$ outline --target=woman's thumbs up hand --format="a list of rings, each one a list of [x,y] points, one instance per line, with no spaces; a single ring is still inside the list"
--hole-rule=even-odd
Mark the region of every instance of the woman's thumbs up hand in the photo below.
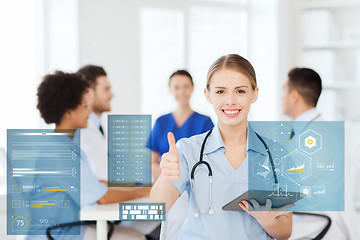
[[[166,153],[162,155],[161,161],[160,165],[161,173],[164,176],[165,180],[172,182],[178,179],[179,177],[180,170],[179,169],[179,156],[175,143],[175,138],[172,132],[169,132],[167,136],[169,145],[169,152]]]

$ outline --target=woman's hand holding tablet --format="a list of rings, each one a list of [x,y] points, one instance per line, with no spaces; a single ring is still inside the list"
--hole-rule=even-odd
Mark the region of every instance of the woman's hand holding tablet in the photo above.
[[[272,225],[276,220],[277,217],[282,215],[287,212],[290,208],[294,206],[294,203],[288,204],[279,208],[272,208],[272,203],[271,199],[266,199],[266,204],[261,206],[256,200],[252,199],[248,201],[252,203],[250,205],[249,202],[245,200],[239,203],[239,206],[245,211],[256,219],[263,227]]]

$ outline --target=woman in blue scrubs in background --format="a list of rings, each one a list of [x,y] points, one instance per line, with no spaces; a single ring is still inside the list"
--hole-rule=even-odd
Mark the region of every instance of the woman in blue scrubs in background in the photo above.
[[[152,173],[155,182],[158,178],[160,174],[159,162],[161,155],[168,151],[169,147],[167,139],[167,132],[173,132],[176,141],[182,138],[186,138],[203,133],[211,129],[214,125],[209,117],[198,113],[193,110],[190,105],[190,101],[194,86],[192,78],[188,71],[184,70],[177,70],[169,77],[169,86],[171,95],[173,96],[177,103],[177,108],[171,113],[169,113],[158,118],[155,123],[147,144],[147,147],[152,150]]]
[[[248,166],[254,158],[267,158],[266,148],[256,146],[263,146],[253,130],[248,125],[248,115],[251,105],[257,100],[258,90],[255,72],[250,62],[235,53],[218,58],[210,68],[207,77],[207,84],[204,91],[207,100],[212,105],[217,116],[218,122],[207,139],[203,153],[203,160],[210,164],[212,171],[212,191],[210,200],[209,170],[204,163],[197,166],[195,173],[196,190],[190,183],[192,167],[199,161],[200,150],[205,137],[206,133],[179,140],[175,146],[174,136],[170,131],[168,135],[169,151],[162,155],[161,167],[161,175],[153,187],[150,197],[152,202],[165,202],[167,211],[172,207],[174,203],[183,192],[189,192],[188,209],[182,209],[188,211],[188,216],[180,230],[179,239],[193,240],[204,239],[280,239],[287,239],[291,236],[292,228],[292,213],[284,214],[292,206],[287,206],[280,209],[272,209],[269,202],[264,206],[259,206],[256,201],[250,200],[254,206],[253,208],[246,200],[238,204],[245,212],[222,210],[222,206],[248,190]],[[259,211],[249,211],[254,209]]]

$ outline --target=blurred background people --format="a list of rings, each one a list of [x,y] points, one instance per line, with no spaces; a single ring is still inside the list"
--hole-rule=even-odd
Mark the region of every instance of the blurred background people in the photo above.
[[[83,74],[90,87],[89,89],[92,99],[89,105],[91,112],[89,116],[87,128],[81,129],[81,148],[87,156],[91,168],[98,179],[107,181],[107,160],[106,131],[101,123],[101,117],[103,113],[111,110],[110,102],[114,95],[111,89],[111,85],[107,77],[107,74],[102,66],[86,65],[78,70],[79,73]]]
[[[81,149],[85,154],[87,156],[88,162],[92,170],[98,179],[106,184],[108,180],[107,176],[108,170],[108,156],[106,142],[107,132],[105,127],[101,123],[101,118],[104,112],[107,112],[111,110],[111,105],[110,103],[114,95],[111,89],[111,85],[107,77],[107,74],[103,67],[94,65],[86,65],[77,71],[84,76],[90,87],[89,90],[89,97],[90,99],[89,108],[91,112],[89,116],[87,128],[81,128]],[[136,222],[126,221],[121,223],[122,227],[137,229],[144,234],[149,234],[160,224],[152,222]],[[118,187],[114,189],[124,189]],[[136,188],[132,188],[136,191]]]
[[[88,124],[88,118],[91,112],[87,102],[91,100],[91,93],[89,93],[89,84],[84,80],[82,75],[67,73],[56,71],[55,73],[46,75],[39,86],[37,94],[38,98],[38,108],[42,117],[46,123],[56,123],[55,131],[65,129],[72,129],[76,130],[82,128],[86,128]],[[80,157],[81,173],[80,181],[81,203],[74,203],[83,207],[97,202],[101,204],[118,202],[145,196],[149,194],[150,188],[128,188],[119,190],[112,188],[107,188],[105,184],[99,181],[90,167],[86,154],[82,152]],[[143,234],[135,230],[126,228],[115,230],[114,237],[124,236],[127,239],[145,239]],[[86,227],[81,225],[79,239],[83,239]],[[56,212],[56,218],[60,220],[57,224],[66,223],[61,221],[61,212]],[[56,235],[54,239],[59,239],[66,238],[66,235]],[[87,234],[85,239],[90,239],[96,236],[93,234]],[[66,233],[71,228],[67,227],[62,229],[61,233]],[[39,236],[29,236],[28,239],[39,239]],[[60,194],[52,192],[49,194]],[[72,227],[79,227],[77,224]],[[61,181],[57,184],[61,186]],[[42,237],[46,240],[46,235]]]
[[[210,130],[214,125],[209,117],[196,112],[190,107],[190,101],[194,88],[193,80],[189,72],[185,70],[177,70],[169,77],[169,90],[171,95],[173,96],[177,103],[176,109],[172,112],[159,117],[156,121],[154,125],[147,144],[147,147],[152,150],[152,173],[155,182],[157,180],[160,174],[159,162],[161,161],[161,155],[168,151],[169,145],[168,147],[167,134],[169,132],[173,132],[176,141],[185,137],[187,138]]]
[[[322,81],[320,75],[312,69],[306,68],[295,68],[289,71],[287,80],[283,86],[283,93],[282,102],[283,112],[293,120],[307,122],[304,124],[300,124],[294,123],[292,137],[297,136],[296,134],[301,133],[304,126],[308,126],[314,121],[324,121],[323,117],[316,107],[322,91]],[[313,216],[309,214],[301,215],[294,213],[293,218],[293,223],[294,229],[292,237],[296,239],[303,237],[315,237],[323,230],[326,225],[327,219],[323,216]],[[342,215],[336,212],[332,213],[317,212],[317,214],[324,215],[331,217],[332,223],[326,235],[326,239],[347,239],[348,236],[347,229],[342,218]]]

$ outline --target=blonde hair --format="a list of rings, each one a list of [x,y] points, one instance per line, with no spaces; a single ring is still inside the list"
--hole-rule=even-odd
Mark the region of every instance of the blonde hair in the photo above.
[[[207,76],[207,80],[206,87],[209,91],[210,89],[210,80],[214,73],[222,69],[230,69],[238,72],[245,75],[249,80],[253,89],[256,89],[257,85],[256,76],[254,69],[250,62],[244,58],[236,54],[229,54],[219,58],[213,63],[209,69]]]

